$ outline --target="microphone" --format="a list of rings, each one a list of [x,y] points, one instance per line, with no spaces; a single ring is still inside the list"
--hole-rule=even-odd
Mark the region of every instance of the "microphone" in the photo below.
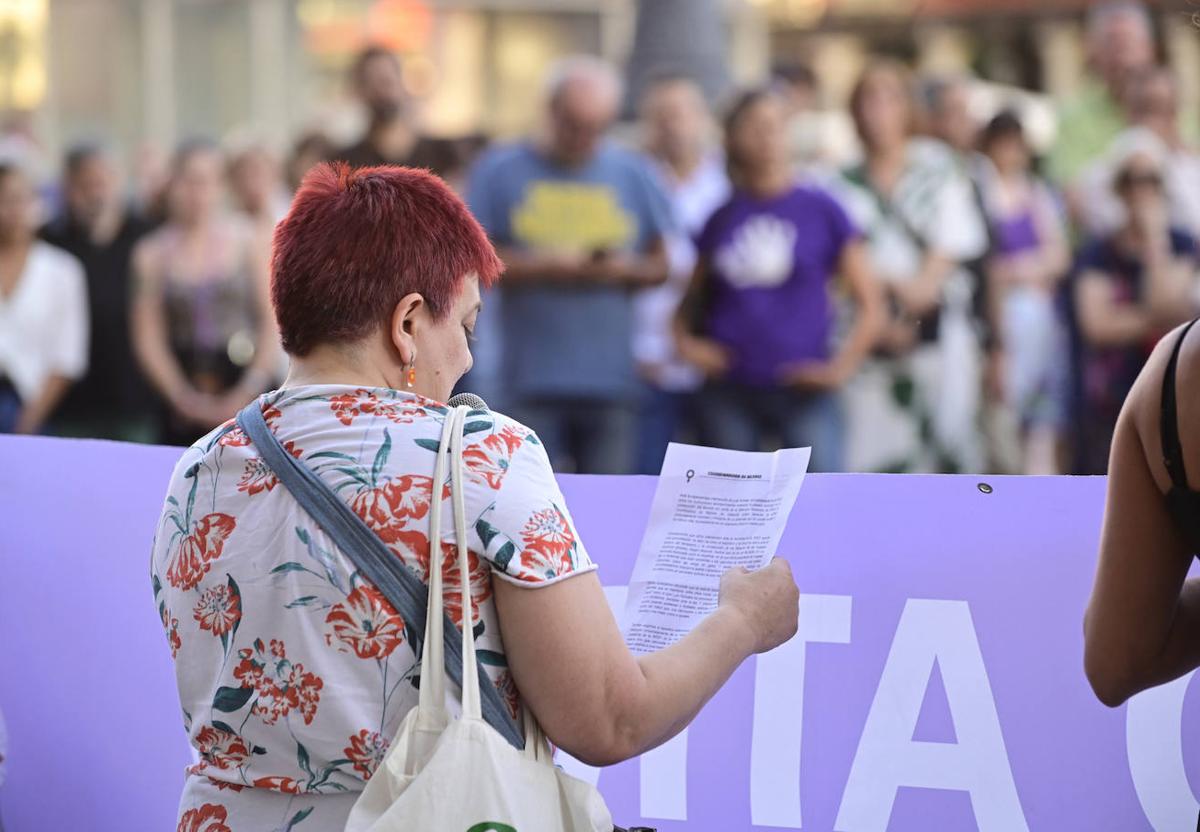
[[[478,395],[468,392],[462,392],[451,397],[447,403],[452,407],[465,406],[475,410],[489,410],[488,406],[484,400]]]

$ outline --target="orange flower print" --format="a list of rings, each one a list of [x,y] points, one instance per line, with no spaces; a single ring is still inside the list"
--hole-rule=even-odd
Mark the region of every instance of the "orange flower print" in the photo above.
[[[208,588],[201,596],[193,610],[193,616],[202,630],[208,630],[215,636],[220,637],[232,631],[241,619],[241,607],[240,596],[236,589],[236,584],[223,584]]]
[[[518,716],[519,704],[519,694],[510,672],[506,669],[501,672],[499,676],[495,679],[495,684],[502,698],[511,717],[516,720]]]
[[[264,724],[272,725],[295,709],[299,711],[305,724],[311,724],[318,707],[323,680],[314,674],[306,671],[302,663],[287,660],[284,642],[272,639],[269,657],[261,639],[256,639],[253,648],[243,648],[238,654],[241,660],[234,671],[234,678],[241,682],[241,688],[252,688],[257,697],[250,712],[260,717]]]
[[[265,491],[269,492],[279,483],[278,479],[262,458],[254,457],[246,461],[243,474],[237,486],[238,491],[247,493],[252,496]],[[302,450],[296,447],[295,442],[289,441],[284,443],[283,448],[294,457],[298,459],[302,456]]]
[[[373,732],[368,729],[363,729],[349,738],[349,745],[343,749],[344,756],[354,764],[354,769],[362,775],[365,782],[369,780],[385,757],[390,743],[377,732]]]
[[[463,610],[460,585],[461,573],[459,568],[457,545],[450,543],[442,543],[443,559],[443,600],[445,613],[460,631],[463,624]],[[486,562],[481,560],[475,552],[468,551],[468,561],[471,614],[471,625],[475,626],[480,619],[480,607],[492,594],[490,568]],[[427,583],[430,576],[426,566],[424,577]]]
[[[571,569],[571,554],[575,544],[574,534],[565,516],[556,506],[532,514],[522,530],[522,538],[525,548],[522,554],[522,561],[547,577],[554,577]]]
[[[225,542],[236,526],[235,517],[221,513],[212,513],[201,518],[183,539],[170,558],[166,574],[168,582],[177,589],[188,590],[196,587],[211,567],[211,563],[219,557]]]
[[[421,407],[405,407],[400,402],[380,399],[373,391],[360,388],[352,394],[340,394],[329,399],[330,407],[334,414],[344,425],[349,426],[359,415],[379,416],[398,424],[412,423],[416,417],[426,416],[425,410]],[[418,397],[420,403],[426,402]]]
[[[254,787],[267,789],[287,794],[301,794],[300,783],[293,779],[282,776],[271,776],[256,779],[253,782]]]
[[[181,638],[178,631],[179,623],[178,619],[171,616],[170,612],[163,603],[160,603],[159,610],[163,627],[168,639],[171,652],[172,659],[176,658],[179,650],[182,646]]]
[[[510,425],[497,433],[490,434],[481,441],[463,449],[463,461],[469,476],[477,482],[485,483],[494,490],[500,488],[501,483],[509,468],[512,456],[528,436],[528,432],[519,430]]]
[[[176,832],[231,832],[230,827],[226,824],[227,816],[227,811],[225,807],[215,804],[204,804],[200,808],[187,810],[179,820]]]
[[[235,770],[242,767],[250,758],[251,750],[244,739],[236,734],[227,726],[205,725],[196,736],[196,744],[203,761],[218,769],[225,770]]]
[[[220,427],[227,431],[218,438],[217,444],[223,447],[245,447],[251,444],[250,439],[236,423],[236,419],[230,419]],[[269,427],[274,429],[274,422],[282,417],[282,413],[276,406],[270,406],[264,412],[264,417]]]
[[[332,632],[325,635],[327,644],[334,645],[335,640],[341,644],[337,647],[343,652],[352,652],[358,657],[364,659],[386,659],[404,640],[404,623],[376,588],[368,585],[361,585],[347,595],[345,601],[334,605],[324,622],[332,626]]]
[[[405,562],[428,560],[428,539],[418,522],[409,523],[423,519],[429,513],[432,491],[431,477],[407,475],[395,478],[376,488],[364,488],[357,493],[351,503],[351,507],[384,542]]]

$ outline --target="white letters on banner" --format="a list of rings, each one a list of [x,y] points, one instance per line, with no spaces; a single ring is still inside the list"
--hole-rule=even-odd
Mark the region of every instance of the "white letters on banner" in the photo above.
[[[1128,702],[1126,718],[1126,741],[1130,771],[1138,799],[1147,818],[1155,832],[1175,832],[1195,829],[1200,806],[1192,792],[1184,766],[1182,739],[1182,709],[1193,672],[1165,685],[1142,692]]]
[[[899,786],[968,791],[971,798],[977,824],[981,832],[1020,832],[1028,829],[1015,787],[989,683],[967,602],[961,601],[910,599],[905,605],[853,763],[835,825],[837,832],[885,832]],[[935,661],[940,666],[956,743],[924,742],[912,740]]]
[[[852,597],[837,595],[802,594],[800,598],[798,634],[786,644],[757,658],[754,695],[750,785],[752,824],[799,829],[802,825],[800,783],[802,732],[806,650],[809,643],[850,643]]]

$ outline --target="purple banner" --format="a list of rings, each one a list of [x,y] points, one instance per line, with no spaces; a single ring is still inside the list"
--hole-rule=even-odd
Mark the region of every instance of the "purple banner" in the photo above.
[[[800,635],[782,649],[746,663],[681,738],[637,760],[599,772],[568,766],[597,780],[619,822],[676,830],[804,829],[867,832],[874,830],[1195,830],[1200,766],[1200,738],[1200,708],[1184,679],[1111,711],[1095,702],[1083,677],[1081,622],[1094,565],[1103,498],[1102,479],[989,479],[993,493],[982,493],[975,477],[809,476],[781,544],[803,590]],[[183,769],[190,762],[168,652],[151,598],[148,573],[150,544],[167,480],[179,450],[108,443],[0,437],[0,701],[10,732],[8,780],[0,791],[0,814],[7,830],[172,830]],[[563,477],[563,487],[581,533],[618,608],[648,514],[654,478]]]

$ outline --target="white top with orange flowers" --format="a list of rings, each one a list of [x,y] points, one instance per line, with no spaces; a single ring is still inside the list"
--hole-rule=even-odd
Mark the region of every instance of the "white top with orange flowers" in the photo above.
[[[187,769],[177,830],[340,830],[356,797],[379,763],[405,714],[416,704],[419,667],[400,617],[270,473],[243,432],[231,421],[189,448],[175,468],[153,547],[152,587],[175,664],[184,724],[199,761]],[[434,458],[447,406],[406,392],[330,385],[298,387],[266,394],[259,400],[267,421],[286,448],[332,487],[405,563],[428,581],[430,563],[428,529]],[[464,427],[465,498],[470,535],[471,620],[482,661],[516,717],[520,702],[506,663],[492,596],[492,576],[527,586],[541,586],[595,569],[577,535],[541,443],[530,430],[502,415],[473,410]],[[446,613],[461,627],[463,617],[450,511],[447,505],[441,538]]]

